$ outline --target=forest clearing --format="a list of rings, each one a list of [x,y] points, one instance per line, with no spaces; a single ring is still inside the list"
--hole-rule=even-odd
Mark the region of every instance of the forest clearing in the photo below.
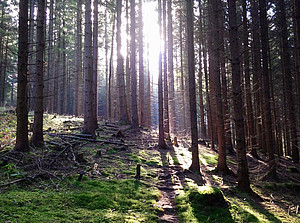
[[[16,122],[15,115],[3,112],[1,116],[1,132],[2,138],[0,156],[0,216],[1,222],[299,222],[300,184],[299,180],[300,174],[298,165],[293,164],[290,158],[280,158],[276,160],[278,167],[277,171],[278,175],[277,180],[259,180],[268,171],[267,164],[264,160],[257,160],[248,154],[248,160],[251,183],[251,187],[255,194],[250,195],[240,192],[236,189],[236,154],[228,155],[228,166],[234,173],[230,175],[225,175],[214,171],[217,163],[217,152],[204,145],[199,145],[199,155],[201,166],[201,176],[188,170],[191,160],[191,154],[188,150],[190,143],[189,139],[183,136],[178,137],[178,147],[170,145],[169,149],[160,149],[157,145],[157,132],[150,131],[142,128],[135,130],[126,125],[119,125],[115,123],[100,122],[97,131],[96,143],[80,133],[84,119],[68,116],[44,115],[45,144],[43,148],[33,147],[30,153],[12,153]],[[137,164],[141,165],[140,179],[136,179],[136,172]]]

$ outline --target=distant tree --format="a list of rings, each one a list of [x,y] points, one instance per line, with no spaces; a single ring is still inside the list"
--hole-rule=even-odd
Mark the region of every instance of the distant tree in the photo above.
[[[136,64],[136,32],[136,28],[135,4],[135,0],[131,0],[130,9],[131,7],[131,26],[130,30],[131,44],[131,59],[130,63],[131,73],[131,107],[132,115],[131,119],[132,119],[131,123],[133,128],[137,128],[139,125],[138,113],[137,102],[137,83]]]
[[[120,122],[125,123],[129,123],[129,118],[127,108],[125,92],[124,69],[124,59],[121,53],[121,26],[122,6],[122,0],[117,0],[117,6],[116,4],[117,12],[117,31],[116,35],[117,41],[117,76],[119,88],[119,98],[120,104],[119,108],[120,118]]]
[[[198,141],[197,120],[196,99],[195,76],[195,65],[194,44],[194,40],[193,35],[194,37],[193,28],[193,2],[192,0],[188,0],[186,1],[187,15],[187,45],[188,61],[189,83],[190,112],[191,128],[191,135],[192,143],[191,147],[192,153],[192,163],[189,169],[197,173],[200,173],[199,152],[198,149]]]
[[[82,114],[81,102],[80,98],[82,97],[83,93],[80,89],[83,81],[82,80],[82,29],[82,17],[81,19],[82,11],[82,0],[78,0],[77,3],[76,16],[76,20],[75,45],[75,67],[74,86],[75,84],[74,91],[74,101],[73,106],[74,104],[73,112],[75,116]]]
[[[166,18],[166,0],[163,0],[162,10],[163,14],[163,39],[164,43],[163,62],[163,79],[164,85],[163,89],[164,107],[164,131],[166,134],[168,140],[170,137],[170,131],[169,112],[169,85],[168,80],[167,61],[167,30],[166,23],[167,25]]]
[[[243,101],[242,96],[243,94],[241,81],[240,58],[238,35],[237,15],[236,10],[236,0],[228,0],[229,24],[229,35],[231,56],[232,76],[233,107],[233,117],[235,125],[236,144],[238,169],[237,171],[238,183],[238,187],[241,191],[248,192],[252,191],[250,187],[248,168],[246,154],[246,142],[244,129],[243,106]]]
[[[94,0],[94,6],[93,19],[94,17],[93,26],[93,79],[92,83],[93,93],[93,115],[94,121],[93,119],[94,128],[97,129],[98,127],[98,98],[97,94],[98,92],[97,90],[98,74],[98,29],[99,31],[98,24],[98,1],[96,0]]]
[[[164,132],[163,113],[163,92],[162,73],[162,53],[160,49],[159,54],[159,62],[158,60],[159,65],[158,86],[158,97],[159,123],[159,140],[158,144],[160,148],[167,148],[164,137]],[[162,25],[161,23],[162,15],[161,0],[158,0],[158,20],[159,26],[160,42],[162,39]]]
[[[143,20],[143,5],[142,0],[139,0],[139,11],[138,20],[139,24],[138,35],[139,57],[139,112],[140,116],[139,117],[141,126],[145,126],[145,105],[144,107],[145,101],[145,93],[144,95],[145,90],[144,86],[145,82],[144,79],[145,74],[144,70],[144,52],[143,47],[144,49],[143,34],[143,27],[144,29]]]
[[[95,121],[93,110],[93,100],[94,102],[93,93],[93,67],[92,44],[92,32],[91,9],[91,0],[86,0],[85,3],[85,24],[84,57],[84,90],[85,94],[84,103],[85,103],[84,110],[84,123],[83,132],[87,134],[91,134],[95,137],[95,130],[94,119]]]
[[[28,69],[27,71],[28,59],[28,22],[27,24],[28,18],[28,0],[19,0],[19,31],[18,54],[18,75],[17,98],[17,125],[16,140],[16,144],[14,148],[15,151],[27,152],[29,151],[28,136],[28,119],[27,96],[27,75]]]
[[[36,72],[34,80],[35,81],[34,86],[34,103],[35,101],[34,112],[33,135],[30,142],[34,145],[38,145],[39,144],[44,143],[43,134],[43,112],[44,106],[43,98],[44,100],[43,88],[44,84],[43,80],[44,74],[44,64],[45,42],[45,36],[44,32],[45,26],[46,2],[45,0],[38,1],[37,25],[37,36],[36,59]]]
[[[48,95],[47,106],[47,110],[49,113],[53,113],[53,97],[54,92],[53,85],[53,74],[54,68],[53,70],[54,65],[53,60],[54,59],[53,54],[53,49],[54,37],[53,26],[54,4],[54,0],[50,0],[49,11],[49,21],[48,40],[48,57],[47,76],[48,78],[47,83],[47,87],[48,91],[46,91]]]
[[[270,98],[271,100],[270,91],[269,66],[268,43],[268,28],[267,13],[267,9],[266,0],[259,0],[260,18],[260,29],[261,39],[262,57],[262,61],[263,67],[262,71],[263,79],[262,77],[263,83],[263,93],[264,103],[263,101],[264,109],[263,115],[262,117],[264,121],[265,129],[264,127],[265,133],[265,139],[267,148],[268,156],[268,162],[270,170],[270,174],[276,174],[276,169],[274,153],[274,146],[272,130],[272,120],[271,113]]]
[[[170,105],[169,109],[170,113],[170,129],[172,133],[175,133],[175,106],[175,99],[174,80],[174,76],[173,49],[174,45],[173,36],[173,27],[172,8],[172,0],[168,0],[167,3],[167,13],[168,23],[167,27],[168,33],[167,32],[168,40],[168,69],[169,89],[169,97]]]
[[[217,134],[218,142],[218,159],[217,170],[226,173],[229,171],[226,160],[225,134],[222,101],[221,85],[220,80],[220,61],[219,48],[220,46],[218,26],[218,0],[209,0],[208,5],[209,8],[208,13],[209,25],[210,29],[209,34],[209,42],[208,46],[209,54],[209,68],[210,72],[209,79],[209,83],[211,91],[213,103],[215,111],[215,117]]]

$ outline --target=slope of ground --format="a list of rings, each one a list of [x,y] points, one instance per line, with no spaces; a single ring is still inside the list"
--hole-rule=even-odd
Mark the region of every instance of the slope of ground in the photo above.
[[[2,182],[0,186],[0,218],[5,222],[36,222],[147,222],[293,222],[299,222],[299,206],[300,202],[299,193],[299,167],[286,158],[277,159],[278,169],[278,178],[274,181],[262,182],[258,179],[268,170],[265,162],[256,160],[252,157],[248,156],[250,174],[253,190],[260,196],[250,197],[237,191],[235,175],[223,176],[213,171],[217,161],[217,153],[206,146],[199,146],[202,176],[195,175],[188,170],[191,160],[191,154],[188,150],[189,142],[184,136],[179,139],[179,147],[170,146],[167,150],[157,148],[157,133],[143,129],[133,130],[129,126],[112,123],[100,122],[97,131],[97,138],[93,139],[88,135],[81,134],[82,119],[64,116],[45,115],[45,148],[32,148],[29,154],[16,153],[12,152],[14,142],[15,116],[9,113],[4,113],[0,116],[1,122],[0,177]],[[202,185],[213,186],[220,189],[228,205],[222,208],[223,212],[218,211],[217,207],[207,208],[200,205],[192,199],[193,190],[201,191]],[[232,170],[236,172],[235,156],[229,155],[228,164]],[[140,176],[137,176],[137,170],[140,166]]]

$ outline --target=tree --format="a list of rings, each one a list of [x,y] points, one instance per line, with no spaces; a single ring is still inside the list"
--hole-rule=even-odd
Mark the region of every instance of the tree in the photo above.
[[[162,53],[160,49],[159,54],[159,64],[158,87],[158,97],[159,123],[159,139],[158,146],[161,148],[167,148],[164,137],[164,132],[163,113],[163,92],[162,73]],[[162,38],[162,28],[161,19],[162,15],[161,4],[161,0],[158,0],[158,17],[159,27],[160,41]]]
[[[44,62],[45,40],[44,32],[45,26],[45,15],[46,9],[45,4],[46,4],[45,0],[38,1],[37,28],[37,36],[36,59],[36,72],[34,80],[35,80],[34,89],[35,94],[34,95],[35,100],[34,112],[33,135],[30,142],[34,145],[40,144],[44,142],[43,135],[43,108],[44,110],[43,101],[44,96],[43,91]]]
[[[174,80],[174,75],[173,68],[174,70],[173,59],[173,44],[174,46],[173,39],[173,28],[172,23],[173,25],[172,12],[172,0],[168,0],[167,4],[167,8],[168,28],[168,72],[169,86],[170,84],[169,93],[169,97],[170,105],[169,109],[170,113],[170,128],[171,132],[175,133],[175,99]]]
[[[75,39],[76,43],[75,48],[75,75],[74,80],[75,78],[74,85],[75,85],[74,92],[74,104],[73,112],[75,116],[82,114],[82,111],[83,107],[80,98],[81,100],[83,93],[80,89],[83,81],[82,80],[82,29],[81,19],[82,11],[82,0],[78,0],[77,2],[76,19],[76,34]]]
[[[219,46],[220,48],[218,25],[218,4],[217,0],[210,0],[209,3],[209,17],[208,15],[210,29],[209,34],[209,41],[208,48],[210,57],[209,58],[209,68],[210,72],[209,79],[209,83],[211,91],[213,103],[214,103],[216,125],[218,141],[218,149],[219,147],[218,155],[218,159],[217,170],[227,174],[228,170],[226,159],[225,134],[223,113],[222,100],[221,86],[220,79],[220,63]]]
[[[120,116],[120,122],[125,123],[129,123],[129,119],[127,109],[125,91],[124,72],[124,59],[121,53],[121,20],[122,4],[122,0],[117,0],[117,38],[117,76],[119,88],[119,98],[120,104],[119,108]]]
[[[98,101],[97,90],[98,70],[98,1],[96,0],[94,0],[94,11],[93,15],[94,19],[93,28],[93,79],[92,83],[93,93],[93,115],[94,121],[93,119],[94,129],[96,129],[98,128],[97,118],[98,114]]]
[[[252,100],[251,89],[250,70],[249,53],[248,40],[249,34],[248,29],[247,8],[247,1],[243,0],[242,4],[243,6],[243,49],[244,57],[243,55],[244,63],[245,85],[246,104],[247,118],[248,140],[249,140],[248,144],[249,144],[251,149],[251,153],[255,158],[259,158],[256,150],[256,133],[254,123],[253,109]]]
[[[28,119],[27,96],[27,70],[28,60],[27,62],[28,56],[28,23],[27,25],[28,17],[28,0],[19,0],[19,31],[18,54],[18,69],[17,104],[17,125],[16,140],[16,144],[14,148],[15,151],[25,152],[29,152],[28,135]]]
[[[49,24],[48,39],[49,37],[48,44],[48,64],[47,68],[48,76],[48,97],[47,110],[51,113],[53,113],[53,71],[54,71],[53,66],[54,66],[53,59],[53,43],[54,39],[53,34],[53,16],[54,4],[54,0],[51,0],[50,2],[49,13]]]
[[[273,147],[274,145],[272,131],[272,122],[271,113],[270,98],[271,100],[270,93],[269,67],[268,44],[268,32],[267,11],[266,0],[259,0],[260,18],[260,29],[261,39],[262,55],[263,71],[262,69],[263,79],[262,77],[263,83],[263,95],[264,103],[263,101],[264,108],[263,117],[265,128],[266,143],[268,155],[268,162],[270,170],[270,174],[275,174],[276,172],[274,152]]]
[[[170,139],[170,131],[169,112],[169,92],[167,67],[167,34],[166,29],[167,31],[166,22],[166,0],[163,0],[163,9],[162,7],[163,15],[163,39],[164,43],[163,62],[163,74],[164,87],[163,91],[164,105],[164,130],[167,136],[167,139]]]
[[[143,36],[143,27],[144,29],[143,22],[143,15],[142,11],[143,7],[142,4],[142,0],[139,0],[139,28],[138,43],[139,41],[138,47],[139,45],[139,102],[140,124],[141,126],[145,126],[145,110],[144,106],[145,102],[144,90],[145,92],[144,85],[144,55],[143,57],[144,52],[143,47],[144,49]]]
[[[186,1],[187,15],[187,37],[188,61],[189,83],[190,112],[191,128],[191,135],[192,143],[191,147],[192,153],[192,163],[189,169],[195,172],[200,173],[199,155],[198,146],[198,142],[197,119],[196,100],[195,77],[195,57],[194,53],[193,22],[193,2],[192,0],[188,0]]]
[[[288,33],[286,21],[285,8],[285,4],[284,0],[278,0],[278,10],[280,19],[280,29],[282,49],[281,56],[282,54],[282,63],[284,83],[284,88],[286,96],[286,102],[288,113],[287,113],[291,139],[292,154],[292,158],[294,162],[299,163],[299,153],[297,135],[297,124],[295,102],[293,93],[293,89],[292,78],[293,80],[291,69],[291,65],[289,48],[288,39]]]
[[[85,104],[84,109],[84,121],[83,132],[95,136],[95,131],[93,105],[94,98],[93,97],[93,67],[92,44],[92,33],[91,10],[91,0],[86,0],[85,5],[85,24],[84,57],[84,90],[85,94],[84,103]]]
[[[242,191],[247,192],[251,192],[248,169],[246,154],[246,144],[244,128],[243,109],[243,103],[242,96],[243,94],[241,80],[240,61],[240,57],[238,37],[237,12],[236,14],[236,0],[228,0],[229,24],[229,35],[231,56],[232,76],[233,107],[233,116],[235,124],[236,145],[235,145],[237,152],[237,160],[238,168],[237,172],[238,178],[238,188]]]
[[[131,7],[131,26],[130,30],[131,42],[131,59],[130,63],[131,73],[131,107],[132,115],[131,120],[132,118],[132,123],[131,123],[133,128],[137,128],[139,125],[138,115],[137,100],[137,83],[136,64],[136,41],[135,43],[136,36],[135,29],[136,23],[135,25],[136,20],[135,11],[135,0],[131,0],[130,9]]]

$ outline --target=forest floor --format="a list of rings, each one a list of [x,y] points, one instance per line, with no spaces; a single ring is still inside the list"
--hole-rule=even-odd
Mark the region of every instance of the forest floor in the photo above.
[[[268,171],[265,155],[261,154],[262,160],[254,159],[251,155],[247,155],[251,181],[251,186],[256,195],[252,196],[239,192],[236,188],[236,174],[237,170],[236,155],[227,155],[227,164],[234,174],[224,176],[214,170],[217,163],[217,152],[204,145],[199,145],[199,155],[201,166],[201,176],[187,170],[191,163],[191,155],[188,137],[178,136],[178,147],[170,145],[168,149],[160,149],[157,145],[158,137],[156,132],[141,128],[132,130],[129,125],[121,125],[104,121],[99,122],[96,140],[87,135],[81,134],[83,119],[69,116],[45,115],[44,121],[45,147],[32,147],[30,153],[25,154],[12,151],[15,141],[16,118],[14,113],[0,111],[0,222],[186,222],[300,222],[300,174],[299,165],[294,164],[289,158],[280,158],[276,159],[277,167],[277,178],[262,181],[261,177]],[[140,177],[137,176],[137,167],[140,167]]]

